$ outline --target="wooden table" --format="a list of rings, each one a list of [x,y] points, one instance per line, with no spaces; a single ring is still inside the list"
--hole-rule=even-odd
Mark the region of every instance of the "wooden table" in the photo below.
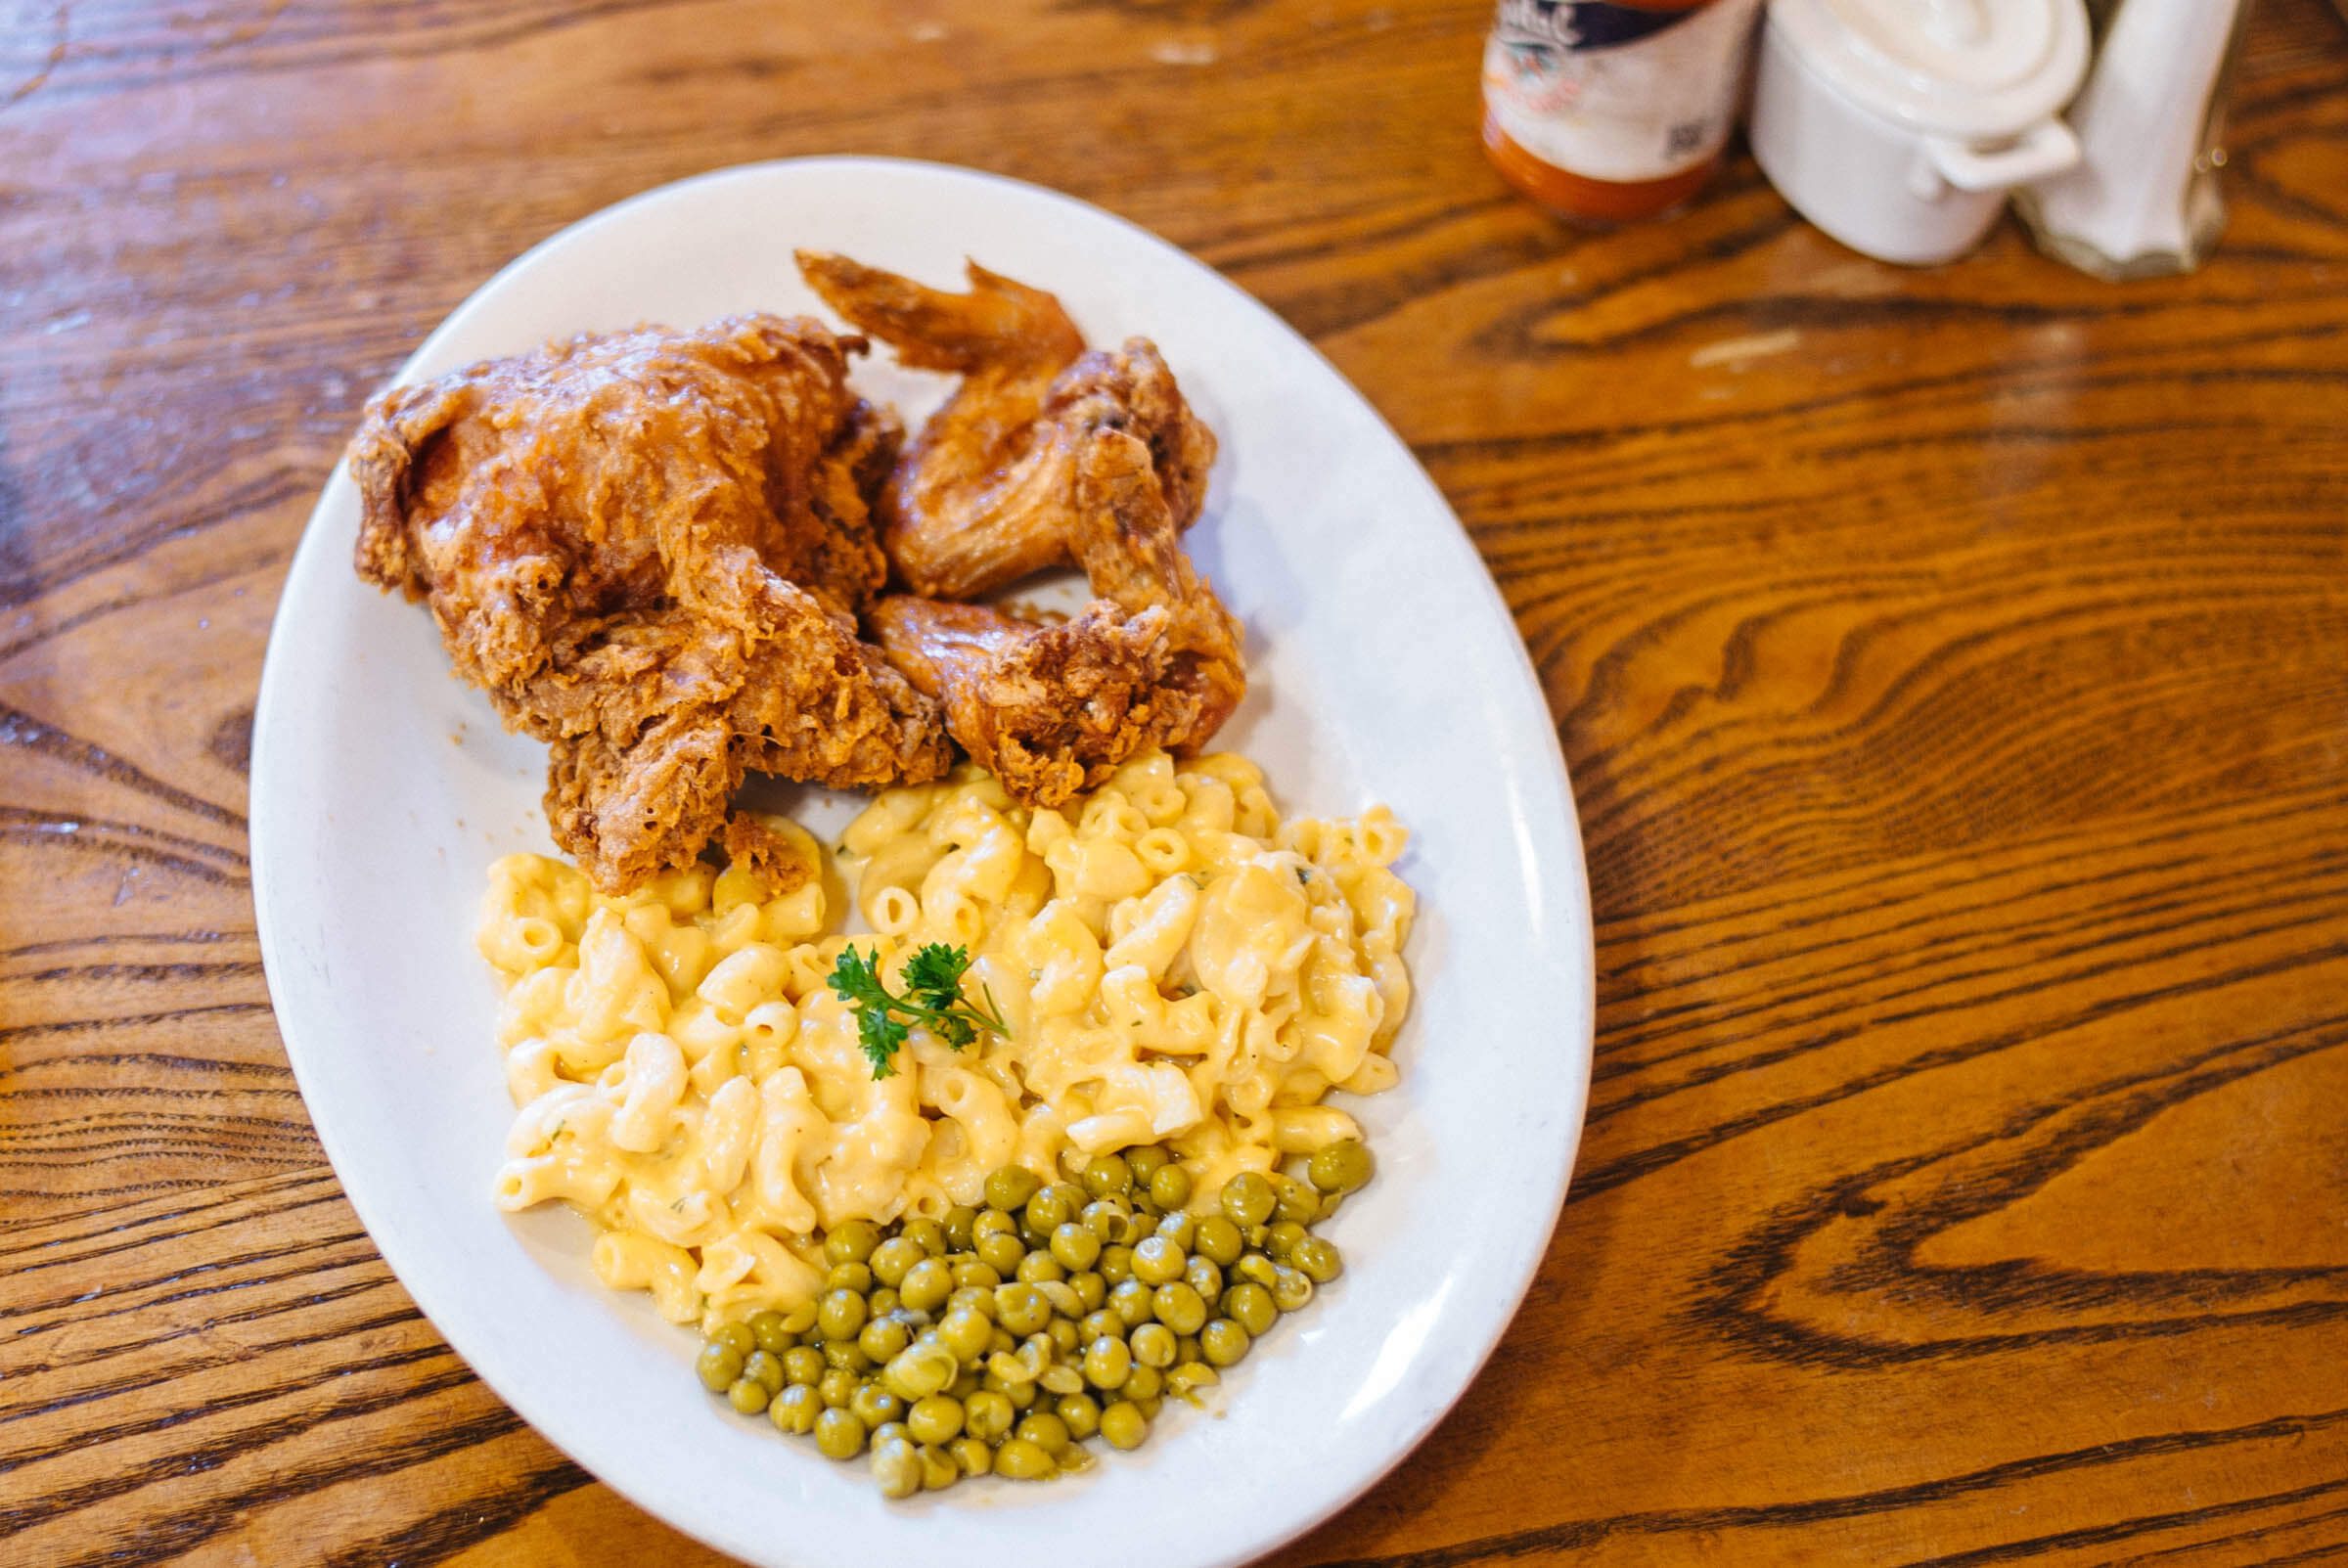
[[[562,224],[647,186],[738,160],[850,149],[958,160],[1059,186],[1131,215],[1224,269],[1316,340],[1393,421],[1452,498],[1513,604],[1556,712],[1579,797],[1599,924],[1600,1030],[1593,1110],[1572,1197],[1533,1296],[1481,1380],[1418,1456],[1280,1562],[2235,1563],[2348,1559],[2348,46],[2318,0],[2266,0],[2236,95],[2225,248],[2198,277],[2111,288],[2041,259],[2010,230],[1963,265],[1913,273],[1862,261],[1797,221],[1745,161],[1679,221],[1605,237],[1572,234],[1509,198],[1473,144],[1481,4],[1296,0],[1088,0],[1084,4],[196,3],[0,3],[0,1562],[694,1563],[708,1554],[621,1501],[522,1426],[438,1340],[378,1259],[319,1153],[271,1022],[251,923],[244,803],[253,690],[283,568],[363,397],[483,276]]]

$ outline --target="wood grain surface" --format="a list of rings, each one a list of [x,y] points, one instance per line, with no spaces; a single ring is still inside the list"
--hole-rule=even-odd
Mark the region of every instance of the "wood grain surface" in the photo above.
[[[0,0],[0,1563],[695,1563],[709,1554],[618,1500],[533,1435],[443,1346],[379,1260],[319,1153],[271,1020],[252,926],[245,808],[248,723],[269,619],[295,537],[366,393],[488,272],[563,224],[650,185],[737,160],[843,150],[941,157],[1054,184],[1129,215],[1224,269],[1317,341],[1397,426],[1457,506],[1516,612],[1571,759],[1599,920],[1600,1026],[1593,1110],[1573,1194],[1533,1295],[1482,1378],[1418,1456],[1278,1561],[1449,1568],[1526,1561],[2211,1565],[2348,1559],[2348,34],[2319,0],[2262,0],[2235,99],[2225,246],[2197,277],[2108,287],[2038,257],[2011,228],[1964,264],[1913,273],[1863,261],[1797,221],[1744,159],[1676,222],[1599,237],[1566,231],[1508,196],[1473,143],[1482,4],[1342,0],[1030,0],[983,6],[656,0]]]

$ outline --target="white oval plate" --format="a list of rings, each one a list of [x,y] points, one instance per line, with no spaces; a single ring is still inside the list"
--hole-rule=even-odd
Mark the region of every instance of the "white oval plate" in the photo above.
[[[873,1562],[1021,1560],[1145,1541],[1152,1568],[1239,1563],[1332,1515],[1396,1463],[1462,1394],[1505,1328],[1551,1236],[1582,1123],[1592,1042],[1593,960],[1584,863],[1553,724],[1505,605],[1444,500],[1405,447],[1314,348],[1232,284],[1143,230],[1054,192],[942,165],[829,157],[741,167],[658,189],[573,225],[504,269],[450,317],[399,373],[410,381],[571,333],[655,321],[683,327],[749,308],[821,311],[794,272],[793,246],[825,247],[953,287],[965,255],[1059,293],[1095,343],[1153,336],[1223,445],[1192,553],[1247,627],[1251,694],[1219,741],[1261,762],[1283,811],[1341,815],[1383,799],[1416,835],[1401,871],[1420,892],[1422,917],[1409,952],[1421,995],[1397,1049],[1402,1086],[1355,1105],[1380,1158],[1380,1177],[1332,1224],[1349,1270],[1226,1379],[1221,1418],[1170,1408],[1149,1446],[1051,1487],[989,1481],[893,1505],[878,1497],[864,1465],[835,1465],[703,1395],[691,1372],[694,1338],[592,1280],[582,1221],[552,1211],[508,1220],[489,1198],[511,1112],[492,1031],[496,989],[470,937],[487,862],[512,849],[544,849],[541,745],[503,734],[483,696],[454,680],[428,614],[358,582],[350,564],[359,502],[346,472],[327,484],[290,572],[261,682],[252,757],[252,857],[259,930],[276,1015],[322,1143],[376,1243],[436,1328],[512,1408],[602,1480],[672,1524],[741,1558],[794,1568],[863,1568]],[[945,384],[868,360],[857,381],[918,419]],[[818,833],[846,820],[848,800],[810,793],[799,805]]]

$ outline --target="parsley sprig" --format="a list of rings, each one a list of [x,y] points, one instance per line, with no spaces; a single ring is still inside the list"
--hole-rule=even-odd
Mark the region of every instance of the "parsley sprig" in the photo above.
[[[987,987],[984,1008],[964,998],[961,983],[971,961],[966,949],[934,943],[920,948],[907,960],[900,973],[904,994],[892,994],[878,970],[877,949],[844,948],[828,979],[832,988],[857,1014],[859,1041],[876,1080],[894,1075],[893,1057],[913,1027],[926,1027],[957,1052],[972,1043],[980,1030],[1004,1037],[1009,1031]]]

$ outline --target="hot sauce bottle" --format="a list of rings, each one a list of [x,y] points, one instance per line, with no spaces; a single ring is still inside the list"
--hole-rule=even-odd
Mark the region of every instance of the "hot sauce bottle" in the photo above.
[[[1742,91],[1759,0],[1501,0],[1483,59],[1484,144],[1499,172],[1524,195],[1571,221],[1595,224],[1622,223],[1666,212],[1688,201],[1717,168]]]

